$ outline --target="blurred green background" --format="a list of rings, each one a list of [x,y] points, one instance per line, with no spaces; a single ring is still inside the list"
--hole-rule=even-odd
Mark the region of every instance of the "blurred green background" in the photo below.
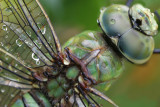
[[[144,65],[135,65],[125,61],[125,65],[124,63],[125,68],[124,72],[111,87],[106,93],[107,95],[121,107],[160,107],[160,55],[153,55],[148,63]],[[95,30],[100,31],[100,29],[98,25],[97,24],[97,19],[100,13],[100,9],[103,7],[108,6],[111,4],[125,4],[127,0],[40,0],[42,4],[47,12],[54,26],[56,32],[59,37],[60,41],[62,44],[66,41],[71,37],[85,30]],[[153,11],[160,9],[160,0],[134,0],[133,4],[138,3],[140,3],[149,8]],[[155,44],[157,48],[160,48],[160,32],[155,38]],[[105,106],[103,107],[114,107],[101,99],[101,103]]]

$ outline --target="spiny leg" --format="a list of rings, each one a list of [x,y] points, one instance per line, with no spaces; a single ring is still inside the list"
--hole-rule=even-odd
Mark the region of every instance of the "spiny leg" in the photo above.
[[[73,62],[80,67],[81,70],[85,77],[90,80],[93,84],[96,84],[96,81],[91,77],[89,72],[87,68],[87,66],[93,59],[97,57],[100,52],[100,49],[95,50],[86,55],[84,58],[80,59],[72,53],[69,49],[70,48],[65,48],[66,52],[67,50],[68,55]]]
[[[154,13],[158,19],[160,23],[160,13],[159,15],[158,11],[155,11]]]
[[[155,11],[154,13],[156,17],[157,17],[159,22],[160,22],[160,13],[159,15],[158,11]],[[160,49],[154,49],[153,53],[155,54],[159,53],[158,54],[160,53]]]
[[[126,6],[130,7],[133,1],[134,0],[127,0]]]
[[[154,49],[153,53],[155,54],[160,53],[160,49]]]
[[[77,95],[79,96],[81,103],[82,101],[83,106],[86,107],[86,106],[80,94]]]
[[[88,103],[88,105],[92,107],[96,107],[96,105],[92,103],[85,93],[79,85],[78,84],[77,89],[78,89],[80,93]]]
[[[92,94],[105,100],[108,101],[108,102],[116,107],[118,107],[118,105],[117,105],[109,98],[99,91],[91,87],[88,87],[86,90]]]
[[[93,97],[91,95],[87,94],[92,101],[98,106],[96,107],[100,107],[97,101],[95,101]]]

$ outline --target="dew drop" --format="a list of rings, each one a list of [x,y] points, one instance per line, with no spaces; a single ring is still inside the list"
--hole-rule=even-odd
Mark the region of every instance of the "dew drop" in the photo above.
[[[41,29],[42,34],[44,35],[46,32],[46,27],[45,27]]]
[[[19,64],[15,64],[15,67],[19,66],[17,65]]]
[[[14,94],[11,94],[11,97],[14,97]]]
[[[100,10],[100,12],[104,12],[102,11],[106,9],[106,7],[102,7]]]
[[[6,91],[3,89],[1,89],[1,92],[4,93]]]
[[[0,42],[1,46],[3,47],[4,46],[3,42]]]
[[[5,54],[5,59],[8,60],[9,58],[9,56]]]
[[[12,45],[7,44],[9,45],[6,45],[4,48],[7,50],[5,51],[9,51],[9,50],[11,46]]]
[[[21,47],[23,43],[22,40],[18,39],[17,38],[16,43],[19,47]]]
[[[40,61],[38,59],[36,62],[36,65],[40,65]]]
[[[27,31],[26,33],[31,37],[31,31]]]
[[[38,22],[37,25],[40,30],[44,36],[45,32],[46,34],[46,26],[43,26],[42,24]]]
[[[33,52],[32,54],[32,59],[35,60],[37,65],[41,64],[40,63],[39,59]]]
[[[119,7],[117,7],[117,11],[120,11],[122,9]]]
[[[110,25],[111,23],[112,25],[116,23],[116,20],[115,19],[111,19],[110,21]]]
[[[5,37],[7,40],[8,36],[8,35],[6,35]]]
[[[42,43],[40,41],[36,40],[34,42],[40,49],[42,47]]]
[[[6,25],[3,25],[2,28],[4,31],[8,31],[6,30],[8,29]]]

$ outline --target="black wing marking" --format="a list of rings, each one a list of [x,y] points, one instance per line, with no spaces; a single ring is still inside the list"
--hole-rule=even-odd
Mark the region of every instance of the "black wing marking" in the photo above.
[[[0,91],[2,91],[2,93],[0,93],[0,106],[4,106],[14,102],[17,98],[21,96],[21,91],[25,92],[29,90],[34,88],[33,85],[34,78],[32,77],[32,73],[37,71],[33,68],[35,68],[43,66],[49,66],[56,65],[57,59],[57,54],[61,53],[61,46],[49,19],[43,8],[38,0],[0,0]],[[12,97],[8,97],[11,96],[12,94]]]

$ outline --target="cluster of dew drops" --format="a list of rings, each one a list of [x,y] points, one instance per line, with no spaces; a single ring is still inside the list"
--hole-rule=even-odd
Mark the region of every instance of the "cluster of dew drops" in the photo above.
[[[31,43],[29,43],[29,42],[25,40],[24,42],[21,40],[21,38],[18,38],[16,41],[16,43],[18,46],[19,47],[23,46],[23,44],[25,41],[26,44],[31,45],[33,44]],[[37,25],[38,26],[40,30],[43,35],[46,33],[46,26],[43,26],[42,28],[42,24],[38,22]],[[38,57],[33,53],[32,52],[32,56],[31,56],[33,60],[35,60],[37,65],[40,65],[40,61]],[[9,49],[12,53],[12,50],[10,50],[10,47],[12,47],[8,44],[4,45],[4,43],[2,42],[0,42],[0,45],[6,49],[6,51],[9,51]],[[7,35],[4,37],[7,39],[9,34],[8,33],[9,33],[7,25],[3,24],[5,25],[2,25],[2,30],[6,32],[7,32]],[[38,40],[36,40],[32,41],[36,44],[39,49],[42,47],[42,43]],[[27,35],[31,37],[32,35],[31,31],[27,30],[29,31],[26,31]],[[8,60],[9,59],[7,55],[6,55],[5,59]],[[20,36],[25,38],[27,38],[23,35]],[[8,9],[5,10],[9,12],[11,11],[8,11]]]
[[[41,23],[37,23],[37,25],[41,31],[42,34],[44,35],[46,32],[46,27],[44,27],[46,26],[42,27]],[[5,37],[7,39],[9,36],[8,37],[9,33],[7,25],[3,24],[5,25],[2,25],[2,30],[8,33],[7,34]],[[6,51],[10,51],[8,50],[13,51],[11,50],[10,49],[11,45],[10,47],[8,43],[6,46],[3,42],[0,42],[0,45],[6,49]],[[37,57],[33,52],[32,54],[32,59],[35,60],[37,65],[41,64],[40,63],[39,58],[37,58]],[[18,46],[19,47],[23,46],[23,42],[19,37],[16,41],[16,43]],[[42,45],[38,40],[34,40],[34,42],[40,49],[42,46]],[[0,91],[1,94],[3,94],[7,91],[6,90],[2,88]],[[5,11],[7,12],[11,12],[11,7],[8,8],[7,7]],[[30,31],[25,32],[31,37],[31,35],[32,35]],[[9,59],[8,55],[5,55],[5,59],[8,60]],[[3,65],[2,61],[0,59],[0,65]],[[9,95],[12,97],[14,97],[14,94]],[[17,64],[15,64],[15,67],[19,65]],[[0,73],[2,70],[2,68],[0,68]],[[1,79],[3,78],[1,78],[0,77],[0,81],[4,81],[2,80]],[[2,100],[0,97],[0,102]],[[7,107],[7,105],[3,106],[6,107]],[[11,66],[10,69],[12,69]],[[16,70],[15,72],[17,72]]]

